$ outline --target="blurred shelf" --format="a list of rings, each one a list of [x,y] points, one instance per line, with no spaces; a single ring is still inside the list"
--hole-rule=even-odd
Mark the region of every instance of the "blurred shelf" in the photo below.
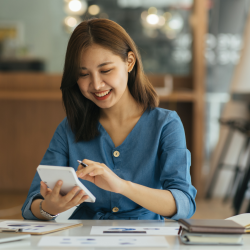
[[[159,95],[159,97],[160,101],[165,102],[173,101],[184,102],[192,102],[196,100],[196,96],[197,96],[195,92],[193,91],[175,91],[167,95]]]
[[[18,91],[4,91],[0,90],[0,100],[52,100],[61,101],[62,99],[62,95],[60,91]]]
[[[230,96],[232,96],[232,100],[235,101],[239,101],[243,102],[250,103],[250,93],[248,92],[235,92]]]
[[[0,70],[3,72],[43,72],[45,69],[45,64],[43,60],[42,59],[34,58],[0,58]]]

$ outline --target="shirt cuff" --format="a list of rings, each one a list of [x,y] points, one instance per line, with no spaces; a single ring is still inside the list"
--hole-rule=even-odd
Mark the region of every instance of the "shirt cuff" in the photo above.
[[[182,218],[183,219],[188,217],[190,209],[190,203],[188,197],[181,191],[177,189],[168,189],[172,194],[175,200],[177,209],[177,213],[171,217],[163,217],[167,219],[178,220]]]
[[[38,193],[38,194],[33,195],[30,199],[30,200],[25,207],[22,213],[23,218],[29,220],[41,220],[39,219],[33,215],[32,211],[31,210],[31,206],[32,202],[36,199],[43,199],[43,196],[42,195]]]

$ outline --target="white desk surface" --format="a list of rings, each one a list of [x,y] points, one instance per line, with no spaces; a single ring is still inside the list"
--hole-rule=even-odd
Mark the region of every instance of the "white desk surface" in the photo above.
[[[174,221],[165,221],[143,220],[82,220],[70,220],[66,221],[58,221],[65,223],[69,222],[83,223],[83,226],[44,235],[47,236],[90,236],[90,231],[92,226],[126,226],[149,227],[155,227],[178,226],[178,223]],[[245,234],[243,237],[245,243],[241,246],[206,246],[198,245],[194,246],[188,245],[183,245],[179,240],[178,236],[165,236],[169,244],[169,248],[134,248],[130,247],[126,248],[110,248],[112,250],[124,249],[130,250],[143,249],[152,250],[161,249],[200,250],[236,250],[250,250],[250,234]],[[80,248],[76,247],[72,248],[64,247],[59,248],[57,247],[37,247],[38,243],[42,236],[32,235],[31,238],[19,241],[0,244],[0,249],[19,249],[32,250],[50,250],[83,249],[82,247]],[[84,247],[84,249],[90,249],[88,250],[98,249],[100,250],[105,249],[107,250],[108,248],[104,248]]]

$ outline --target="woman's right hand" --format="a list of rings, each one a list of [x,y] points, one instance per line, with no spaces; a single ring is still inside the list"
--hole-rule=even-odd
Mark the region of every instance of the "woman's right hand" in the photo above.
[[[60,194],[60,190],[63,183],[60,179],[56,184],[52,191],[43,181],[41,181],[40,190],[41,195],[44,197],[44,201],[42,203],[42,209],[48,213],[52,215],[55,215],[65,211],[75,206],[80,204],[90,197],[84,194],[86,193],[82,189],[75,197],[75,195],[79,189],[79,187],[74,187],[71,191],[66,194],[68,195],[63,196]]]

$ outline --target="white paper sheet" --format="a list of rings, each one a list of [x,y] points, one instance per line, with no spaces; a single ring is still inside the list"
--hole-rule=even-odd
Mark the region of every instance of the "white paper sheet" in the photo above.
[[[126,237],[105,237],[101,236],[97,237],[82,237],[72,236],[68,237],[56,236],[43,236],[37,245],[40,247],[82,247],[86,246],[91,247],[148,247],[167,247],[169,246],[166,239],[162,236],[158,236],[146,237],[147,236],[134,237],[130,236]]]
[[[5,220],[7,221],[0,222],[0,228],[3,227],[3,228],[14,229],[21,228],[23,232],[30,233],[42,233],[53,230],[57,230],[62,228],[74,225],[76,225],[76,223],[60,223],[51,221],[51,222],[30,221],[19,221]]]
[[[0,249],[6,249],[4,250],[9,249],[11,250],[16,249],[26,249],[30,247],[31,245],[31,241],[30,243],[29,239],[24,239],[26,240],[20,240],[15,242],[1,243],[0,245]]]
[[[250,213],[244,213],[242,214],[241,214],[224,219],[227,220],[231,220],[239,224],[244,227],[247,227],[249,225],[250,219]]]
[[[106,236],[113,235],[135,235],[133,236],[140,235],[178,235],[178,233],[179,227],[116,227],[92,226],[92,228],[90,234],[93,235],[108,235]]]

